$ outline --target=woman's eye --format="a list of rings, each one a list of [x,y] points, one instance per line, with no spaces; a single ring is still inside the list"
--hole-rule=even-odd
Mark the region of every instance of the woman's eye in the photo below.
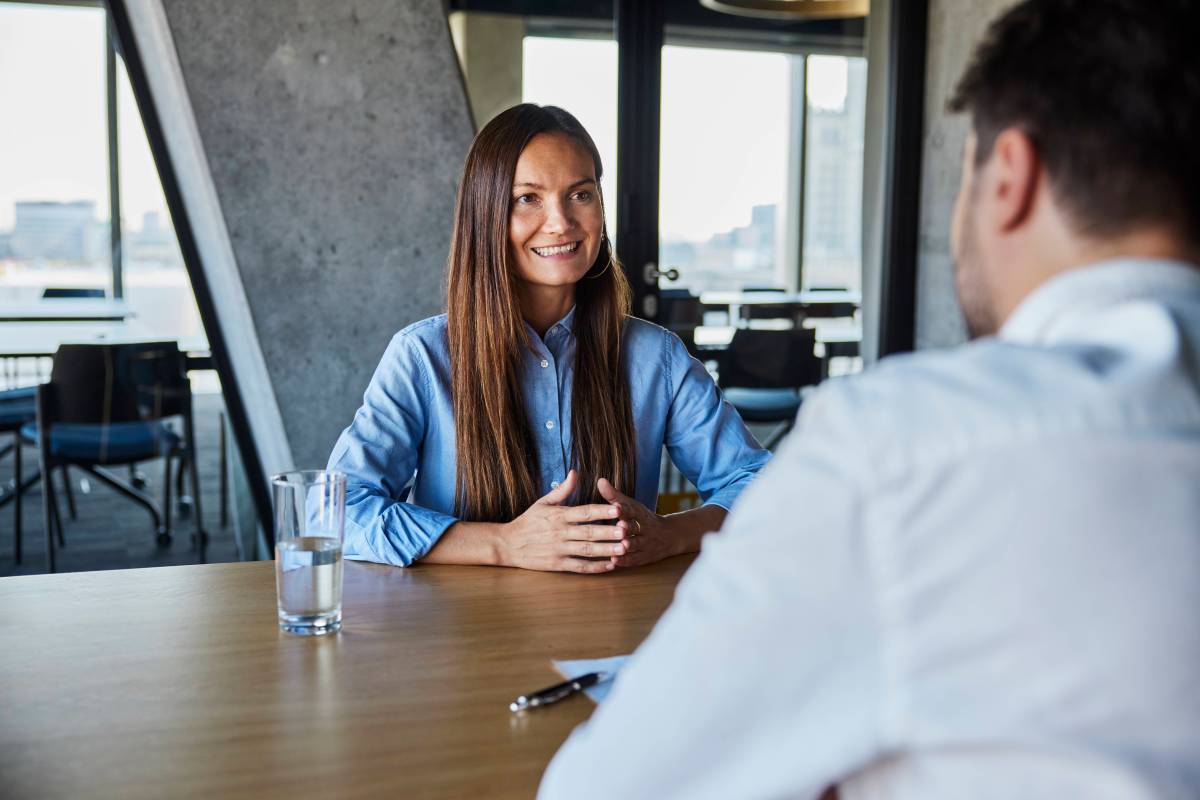
[[[517,204],[526,205],[530,204],[536,201],[536,196],[532,194],[524,194],[514,199]]]
[[[575,199],[576,199],[582,202],[586,202],[591,200],[593,196],[592,192],[587,190],[583,190],[575,194]]]

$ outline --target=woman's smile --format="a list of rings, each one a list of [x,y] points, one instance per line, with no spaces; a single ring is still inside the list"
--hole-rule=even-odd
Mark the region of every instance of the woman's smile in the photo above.
[[[568,260],[574,257],[579,250],[580,241],[575,241],[560,244],[536,246],[530,248],[534,253],[543,258],[557,260]]]

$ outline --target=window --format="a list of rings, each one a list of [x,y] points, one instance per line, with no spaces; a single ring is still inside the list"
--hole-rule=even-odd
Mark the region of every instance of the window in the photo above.
[[[32,6],[0,4],[0,108],[4,109],[4,124],[0,126],[0,276],[6,303],[37,299],[46,284],[104,288],[110,287],[108,158],[106,154],[105,13],[99,8]]]
[[[121,292],[132,313],[138,335],[176,339],[187,350],[205,350],[208,346],[141,121],[124,66],[117,60],[115,111],[117,126],[116,171],[110,166],[108,132],[110,106],[106,88],[107,20],[103,7],[0,4],[0,108],[5,109],[5,124],[0,127],[0,302],[11,304],[36,303],[47,286],[102,289],[111,296]],[[114,188],[120,200],[121,248],[113,254],[110,199]]]
[[[829,56],[810,56],[807,60],[806,105],[807,137],[805,160],[806,165],[802,288],[824,287],[861,290],[861,236],[864,135],[867,69],[865,59]]]
[[[660,180],[660,265],[680,271],[678,282],[662,279],[662,286],[685,286],[697,293],[708,290],[787,285],[789,257],[785,251],[785,230],[791,202],[787,195],[792,85],[792,57],[782,54],[665,45],[662,56],[661,155]]]
[[[866,92],[865,58],[669,44],[662,49],[659,269],[678,269],[678,280],[660,279],[661,288],[683,287],[695,293],[714,290],[842,288],[857,292],[861,286],[862,170]],[[602,180],[609,234],[616,235],[617,47],[613,40],[540,31],[522,38],[521,100],[561,106],[577,116],[595,139],[607,172]]]
[[[600,153],[604,171],[601,181],[609,237],[616,238],[617,50],[615,41],[600,39],[575,39],[526,36],[523,43],[522,101],[562,107],[576,117],[592,137]]]

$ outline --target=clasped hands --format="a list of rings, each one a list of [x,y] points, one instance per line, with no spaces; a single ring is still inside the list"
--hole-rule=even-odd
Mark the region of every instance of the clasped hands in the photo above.
[[[513,521],[502,526],[500,557],[504,565],[536,570],[604,573],[616,568],[648,564],[676,554],[680,551],[667,521],[634,499],[618,492],[608,479],[600,478],[596,487],[607,503],[572,506],[564,505],[575,491],[579,482],[578,472],[571,470],[561,484],[536,502]]]

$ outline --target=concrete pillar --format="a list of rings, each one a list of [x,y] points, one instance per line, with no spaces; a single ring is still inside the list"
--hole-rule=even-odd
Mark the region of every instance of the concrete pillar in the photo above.
[[[455,12],[450,15],[450,23],[477,130],[502,111],[522,101],[523,40],[525,33],[525,22],[522,16],[471,12]]]
[[[948,115],[945,106],[975,47],[991,20],[1014,4],[1016,0],[929,0],[929,21],[926,88],[925,141],[923,158],[921,214],[918,272],[916,343],[917,349],[955,345],[965,340],[966,334],[961,314],[956,305],[949,239],[952,209],[959,186],[962,148],[969,129],[969,121],[964,115]]]
[[[221,330],[265,473],[291,467],[322,467],[340,430],[349,423],[382,352],[397,329],[444,309],[443,282],[457,181],[473,130],[442,1],[210,0],[128,0],[132,25],[201,257],[200,271],[217,307],[205,327]]]

